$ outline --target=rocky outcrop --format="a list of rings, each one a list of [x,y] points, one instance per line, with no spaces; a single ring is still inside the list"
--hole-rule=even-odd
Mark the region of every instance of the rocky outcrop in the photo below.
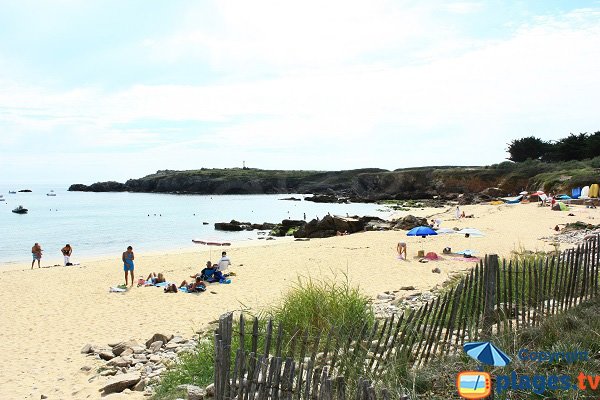
[[[294,238],[321,238],[335,236],[339,233],[343,233],[352,234],[360,231],[364,231],[365,225],[365,220],[363,219],[351,217],[341,217],[328,215],[319,220],[314,219],[298,229],[294,234]]]
[[[215,230],[226,231],[239,231],[264,230],[269,230],[274,229],[277,225],[273,223],[269,223],[265,222],[261,224],[246,222],[241,222],[234,220],[229,221],[231,222],[219,222],[214,224]]]
[[[286,236],[292,236],[297,230],[306,225],[306,221],[300,220],[284,220],[279,224],[278,224],[272,228],[269,234],[271,236],[281,237]]]
[[[492,167],[429,167],[405,169],[390,171],[379,169],[365,169],[341,171],[294,171],[243,169],[239,168],[225,169],[205,169],[186,171],[160,171],[139,179],[131,179],[124,183],[112,182],[102,182],[89,185],[76,184],[69,187],[70,191],[92,191],[96,192],[115,191],[185,194],[270,194],[291,193],[314,194],[304,200],[316,202],[371,202],[386,199],[406,200],[413,199],[432,199],[455,200],[461,194],[481,194],[493,199],[501,194],[517,193],[524,189],[560,190],[560,187],[542,187],[545,166],[541,164],[532,170]],[[572,187],[571,181],[567,180],[559,183],[566,188]],[[289,198],[285,200],[301,200],[296,198]]]
[[[396,222],[394,229],[409,230],[419,226],[428,226],[428,222],[426,218],[416,217],[412,215],[407,215]]]

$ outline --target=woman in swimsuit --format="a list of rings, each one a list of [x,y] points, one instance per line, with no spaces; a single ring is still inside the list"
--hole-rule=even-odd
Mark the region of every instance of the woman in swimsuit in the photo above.
[[[131,287],[134,283],[134,254],[131,246],[127,246],[127,251],[122,253],[122,260],[124,264],[123,268],[125,273],[125,284],[127,287],[128,281],[128,271],[130,272],[131,278]]]

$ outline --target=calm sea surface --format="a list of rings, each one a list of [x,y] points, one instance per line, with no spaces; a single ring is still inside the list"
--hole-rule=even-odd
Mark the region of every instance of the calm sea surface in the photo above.
[[[305,212],[308,220],[328,214],[373,215],[387,217],[390,212],[376,211],[382,207],[374,204],[322,204],[305,201],[286,201],[278,200],[292,195],[174,195],[164,194],[68,192],[65,187],[46,185],[0,185],[0,193],[6,201],[0,201],[0,265],[31,262],[31,246],[38,241],[44,250],[43,264],[60,263],[62,259],[60,249],[68,242],[74,247],[73,260],[95,256],[115,254],[117,258],[127,245],[132,245],[137,252],[178,249],[194,249],[198,247],[190,242],[192,238],[237,242],[257,239],[257,232],[222,232],[214,230],[214,223],[228,221],[232,219],[251,223],[278,222],[284,219],[302,219]],[[20,204],[29,210],[29,214],[21,215],[10,212]],[[16,191],[21,189],[32,189],[32,193],[8,194],[9,190]],[[52,197],[45,194],[54,189],[56,196]],[[303,195],[293,195],[299,199]]]

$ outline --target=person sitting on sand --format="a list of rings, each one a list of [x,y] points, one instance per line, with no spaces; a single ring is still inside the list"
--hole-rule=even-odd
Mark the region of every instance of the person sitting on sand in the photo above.
[[[194,282],[190,283],[189,283],[185,280],[181,283],[179,287],[180,289],[185,287],[186,288],[188,292],[202,292],[206,290],[206,286],[204,282],[202,281],[201,277],[197,276]]]
[[[42,253],[43,251],[39,243],[35,243],[31,250],[33,259],[31,269],[33,269],[35,261],[37,260],[38,264],[38,268],[41,268],[40,263],[42,257]]]
[[[398,258],[406,260],[407,258],[407,246],[405,242],[399,242],[397,245]]]
[[[141,286],[150,286],[166,282],[166,280],[162,272],[157,274],[153,272],[151,273],[150,273],[148,277],[144,280],[140,278],[138,282],[138,287]]]
[[[70,261],[70,257],[72,253],[72,247],[69,245],[71,244],[66,244],[61,250],[62,253],[64,258],[64,265],[67,266],[72,265]]]

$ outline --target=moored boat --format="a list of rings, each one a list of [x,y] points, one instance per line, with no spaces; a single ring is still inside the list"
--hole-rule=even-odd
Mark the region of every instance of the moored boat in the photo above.
[[[45,195],[50,196],[56,196],[56,192],[55,194],[53,190],[49,190],[51,191]]]
[[[20,205],[11,211],[14,213],[21,214],[26,214],[28,211],[28,209],[24,208],[24,207]]]

